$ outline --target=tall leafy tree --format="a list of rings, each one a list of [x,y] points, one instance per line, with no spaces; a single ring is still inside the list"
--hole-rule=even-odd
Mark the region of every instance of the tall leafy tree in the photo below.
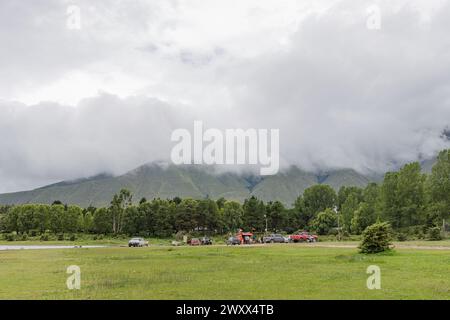
[[[198,201],[198,206],[196,216],[195,218],[197,225],[198,230],[202,230],[207,229],[211,231],[217,229],[219,226],[219,210],[216,202],[210,199],[204,199]]]
[[[191,231],[195,229],[198,225],[198,218],[197,214],[198,206],[198,201],[191,199],[183,199],[176,207],[175,219],[174,224],[175,222],[175,229],[178,231]]]
[[[303,196],[298,198],[295,204],[295,209],[297,210],[300,223],[303,227],[309,225],[311,220],[315,218],[318,213],[323,211],[328,208],[332,209],[336,206],[337,202],[337,196],[335,191],[328,185],[314,185],[314,186],[307,188],[304,192]]]
[[[271,202],[267,203],[266,208],[266,213],[268,221],[268,226],[270,230],[276,231],[280,230],[286,226],[287,220],[287,215],[286,210],[283,204],[279,201],[273,201],[275,202]]]
[[[364,189],[363,196],[363,202],[360,203],[358,208],[355,212],[353,217],[351,221],[351,231],[354,233],[359,234],[365,230],[368,226],[373,224],[380,218],[377,214],[377,210],[378,204],[379,199],[380,189],[376,183],[371,183]]]
[[[111,213],[113,233],[122,233],[124,214],[126,209],[132,205],[132,195],[130,191],[126,189],[122,189],[119,193],[114,195],[109,209]]]
[[[420,164],[416,162],[405,165],[399,172],[392,173],[392,172],[386,174],[382,185],[380,197],[380,208],[382,212],[382,216],[387,220],[391,222],[393,228],[399,228],[422,224],[425,222],[424,216],[425,202],[425,176],[421,172]]]
[[[244,211],[243,218],[243,225],[245,229],[259,231],[263,231],[265,228],[265,219],[264,217],[266,213],[265,210],[265,206],[263,202],[254,196],[244,201],[243,210]]]
[[[174,201],[168,200],[155,199],[151,202],[151,206],[154,213],[155,223],[155,230],[154,235],[165,237],[170,235],[175,232],[175,220],[177,212],[177,205]]]
[[[111,216],[111,211],[106,208],[97,208],[93,216],[93,227],[94,231],[98,234],[109,234],[113,232],[113,227],[112,222],[113,220]]]
[[[314,230],[321,235],[325,235],[329,233],[331,230],[337,226],[337,215],[335,211],[331,209],[327,208],[322,212],[318,213],[316,217],[311,221],[311,226],[313,230]]]
[[[447,149],[440,152],[437,158],[437,161],[433,167],[428,181],[430,201],[428,212],[435,218],[435,224],[437,224],[437,220],[444,221],[450,217],[450,149]]]
[[[339,190],[337,196],[337,210],[341,210],[342,205],[346,202],[347,198],[351,195],[357,195],[359,199],[362,197],[362,192],[363,192],[361,188],[354,186],[342,186]]]
[[[363,199],[361,189],[357,188],[353,189],[349,189],[349,192],[345,200],[340,207],[340,225],[345,231],[350,232],[351,226],[351,222]]]
[[[235,201],[226,201],[223,206],[223,208],[221,211],[221,220],[224,227],[227,232],[234,232],[238,229],[242,227],[243,219],[243,209],[241,204]]]

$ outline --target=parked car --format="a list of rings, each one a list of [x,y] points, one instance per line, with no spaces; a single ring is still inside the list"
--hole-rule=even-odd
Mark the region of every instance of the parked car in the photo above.
[[[285,243],[290,243],[291,241],[290,237],[289,236],[285,236],[284,238],[285,242],[284,240]]]
[[[240,245],[241,243],[240,239],[237,237],[229,237],[227,241],[227,245]]]
[[[311,242],[317,242],[318,238],[318,236],[313,234],[313,235],[310,234],[306,232],[307,236],[308,236],[308,240],[306,241]]]
[[[144,247],[144,246],[148,247],[149,243],[148,241],[147,241],[143,238],[131,238],[133,239],[129,240],[128,245],[130,247]]]
[[[292,242],[316,242],[318,238],[317,235],[311,235],[307,232],[299,232],[299,233],[292,235],[289,236],[289,237]]]
[[[271,235],[263,237],[263,243],[285,243],[285,239],[282,235],[278,234],[271,234]]]
[[[200,239],[196,238],[192,238],[190,242],[190,245],[193,246],[197,246],[201,245],[201,243]]]
[[[203,237],[201,240],[201,245],[212,245],[212,241],[211,239],[207,237]]]

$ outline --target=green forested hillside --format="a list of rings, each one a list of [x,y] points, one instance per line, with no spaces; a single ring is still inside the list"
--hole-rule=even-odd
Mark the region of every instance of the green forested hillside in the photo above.
[[[135,202],[144,197],[148,199],[157,198],[172,198],[177,196],[184,198],[208,198],[217,199],[221,197],[232,200],[242,201],[252,195],[266,201],[278,200],[287,206],[291,206],[299,194],[312,185],[319,183],[330,184],[336,191],[342,186],[363,186],[370,182],[368,178],[352,170],[340,170],[328,172],[324,180],[318,178],[315,174],[304,171],[296,167],[292,167],[273,176],[260,177],[248,176],[244,174],[230,173],[215,174],[211,168],[201,166],[182,166],[149,164],[142,166],[123,175],[115,177],[103,175],[71,182],[63,182],[33,190],[0,195],[0,204],[51,203],[56,200],[70,204],[75,204],[86,207],[90,205],[103,206],[109,204],[113,195],[123,188],[129,189],[133,193]]]

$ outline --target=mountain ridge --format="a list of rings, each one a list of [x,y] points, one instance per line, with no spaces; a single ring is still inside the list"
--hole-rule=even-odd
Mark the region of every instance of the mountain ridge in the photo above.
[[[265,201],[272,201],[279,200],[289,207],[305,189],[320,182],[316,175],[293,166],[273,176],[259,176],[252,174],[241,174],[229,172],[217,173],[211,168],[204,166],[177,166],[173,165],[163,166],[158,164],[150,163],[141,166],[122,175],[115,176],[105,174],[69,181],[63,181],[27,191],[0,194],[0,204],[51,203],[56,200],[85,207],[90,205],[99,206],[104,206],[108,205],[113,195],[123,188],[129,189],[134,194],[134,201],[139,201],[143,196],[148,199],[157,198],[189,197],[198,199],[208,197],[213,199],[224,198],[241,202],[253,195]],[[351,169],[345,169],[345,171],[336,170],[329,173],[325,183],[329,180],[332,187],[338,189],[342,184],[338,181],[343,174],[347,177],[346,185],[364,186],[371,180]]]
[[[105,173],[88,178],[84,178],[68,181],[63,181],[27,191],[0,194],[0,204],[10,205],[30,203],[40,203],[49,204],[57,200],[69,204],[75,204],[83,207],[94,206],[107,206],[115,193],[119,192],[123,188],[129,189],[133,194],[133,200],[137,202],[143,197],[148,199],[159,198],[172,198],[176,197],[197,199],[206,198],[217,199],[221,197],[242,202],[247,198],[253,195],[265,201],[280,201],[287,206],[291,206],[299,195],[303,193],[305,189],[316,184],[328,184],[337,191],[342,186],[354,186],[363,187],[371,182],[379,182],[382,177],[373,175],[364,175],[352,169],[339,169],[324,171],[317,173],[305,171],[296,166],[291,166],[275,175],[269,176],[261,176],[250,173],[216,172],[212,166],[193,165],[178,166],[170,164],[154,162],[142,165],[121,175],[116,176]],[[432,160],[427,160],[424,167],[424,171],[431,171]]]

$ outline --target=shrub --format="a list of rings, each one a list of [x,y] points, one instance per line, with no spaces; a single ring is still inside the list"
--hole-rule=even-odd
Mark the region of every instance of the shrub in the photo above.
[[[74,234],[70,235],[69,240],[71,241],[75,241],[76,240],[76,236],[77,235]]]
[[[389,223],[384,222],[382,223],[376,223],[367,227],[363,233],[363,238],[361,243],[359,247],[362,254],[363,253],[367,253],[367,254],[383,252],[389,250],[389,246],[391,245],[391,228]]]
[[[27,241],[28,239],[28,235],[29,234],[25,233],[21,235],[21,240],[23,241]]]
[[[438,227],[433,227],[429,229],[427,235],[428,240],[435,241],[442,240],[441,229]]]
[[[9,233],[5,235],[5,239],[8,241],[15,241],[16,239],[16,235],[13,233]]]
[[[185,235],[186,236],[189,241],[192,237],[189,233],[182,231],[180,231],[176,233],[175,238],[178,241],[183,241]]]
[[[40,241],[48,241],[49,239],[49,238],[48,234],[42,234],[40,237]]]
[[[98,234],[100,235],[94,235],[94,238],[92,239],[97,240],[102,240],[104,238],[102,234]]]
[[[339,232],[337,228],[333,228],[329,231],[328,235],[330,235],[334,236],[338,235]]]
[[[64,241],[64,234],[63,233],[59,233],[57,236],[57,240],[60,241]]]
[[[406,233],[400,232],[401,233],[397,233],[397,240],[400,241],[406,241],[408,239],[408,235]]]

